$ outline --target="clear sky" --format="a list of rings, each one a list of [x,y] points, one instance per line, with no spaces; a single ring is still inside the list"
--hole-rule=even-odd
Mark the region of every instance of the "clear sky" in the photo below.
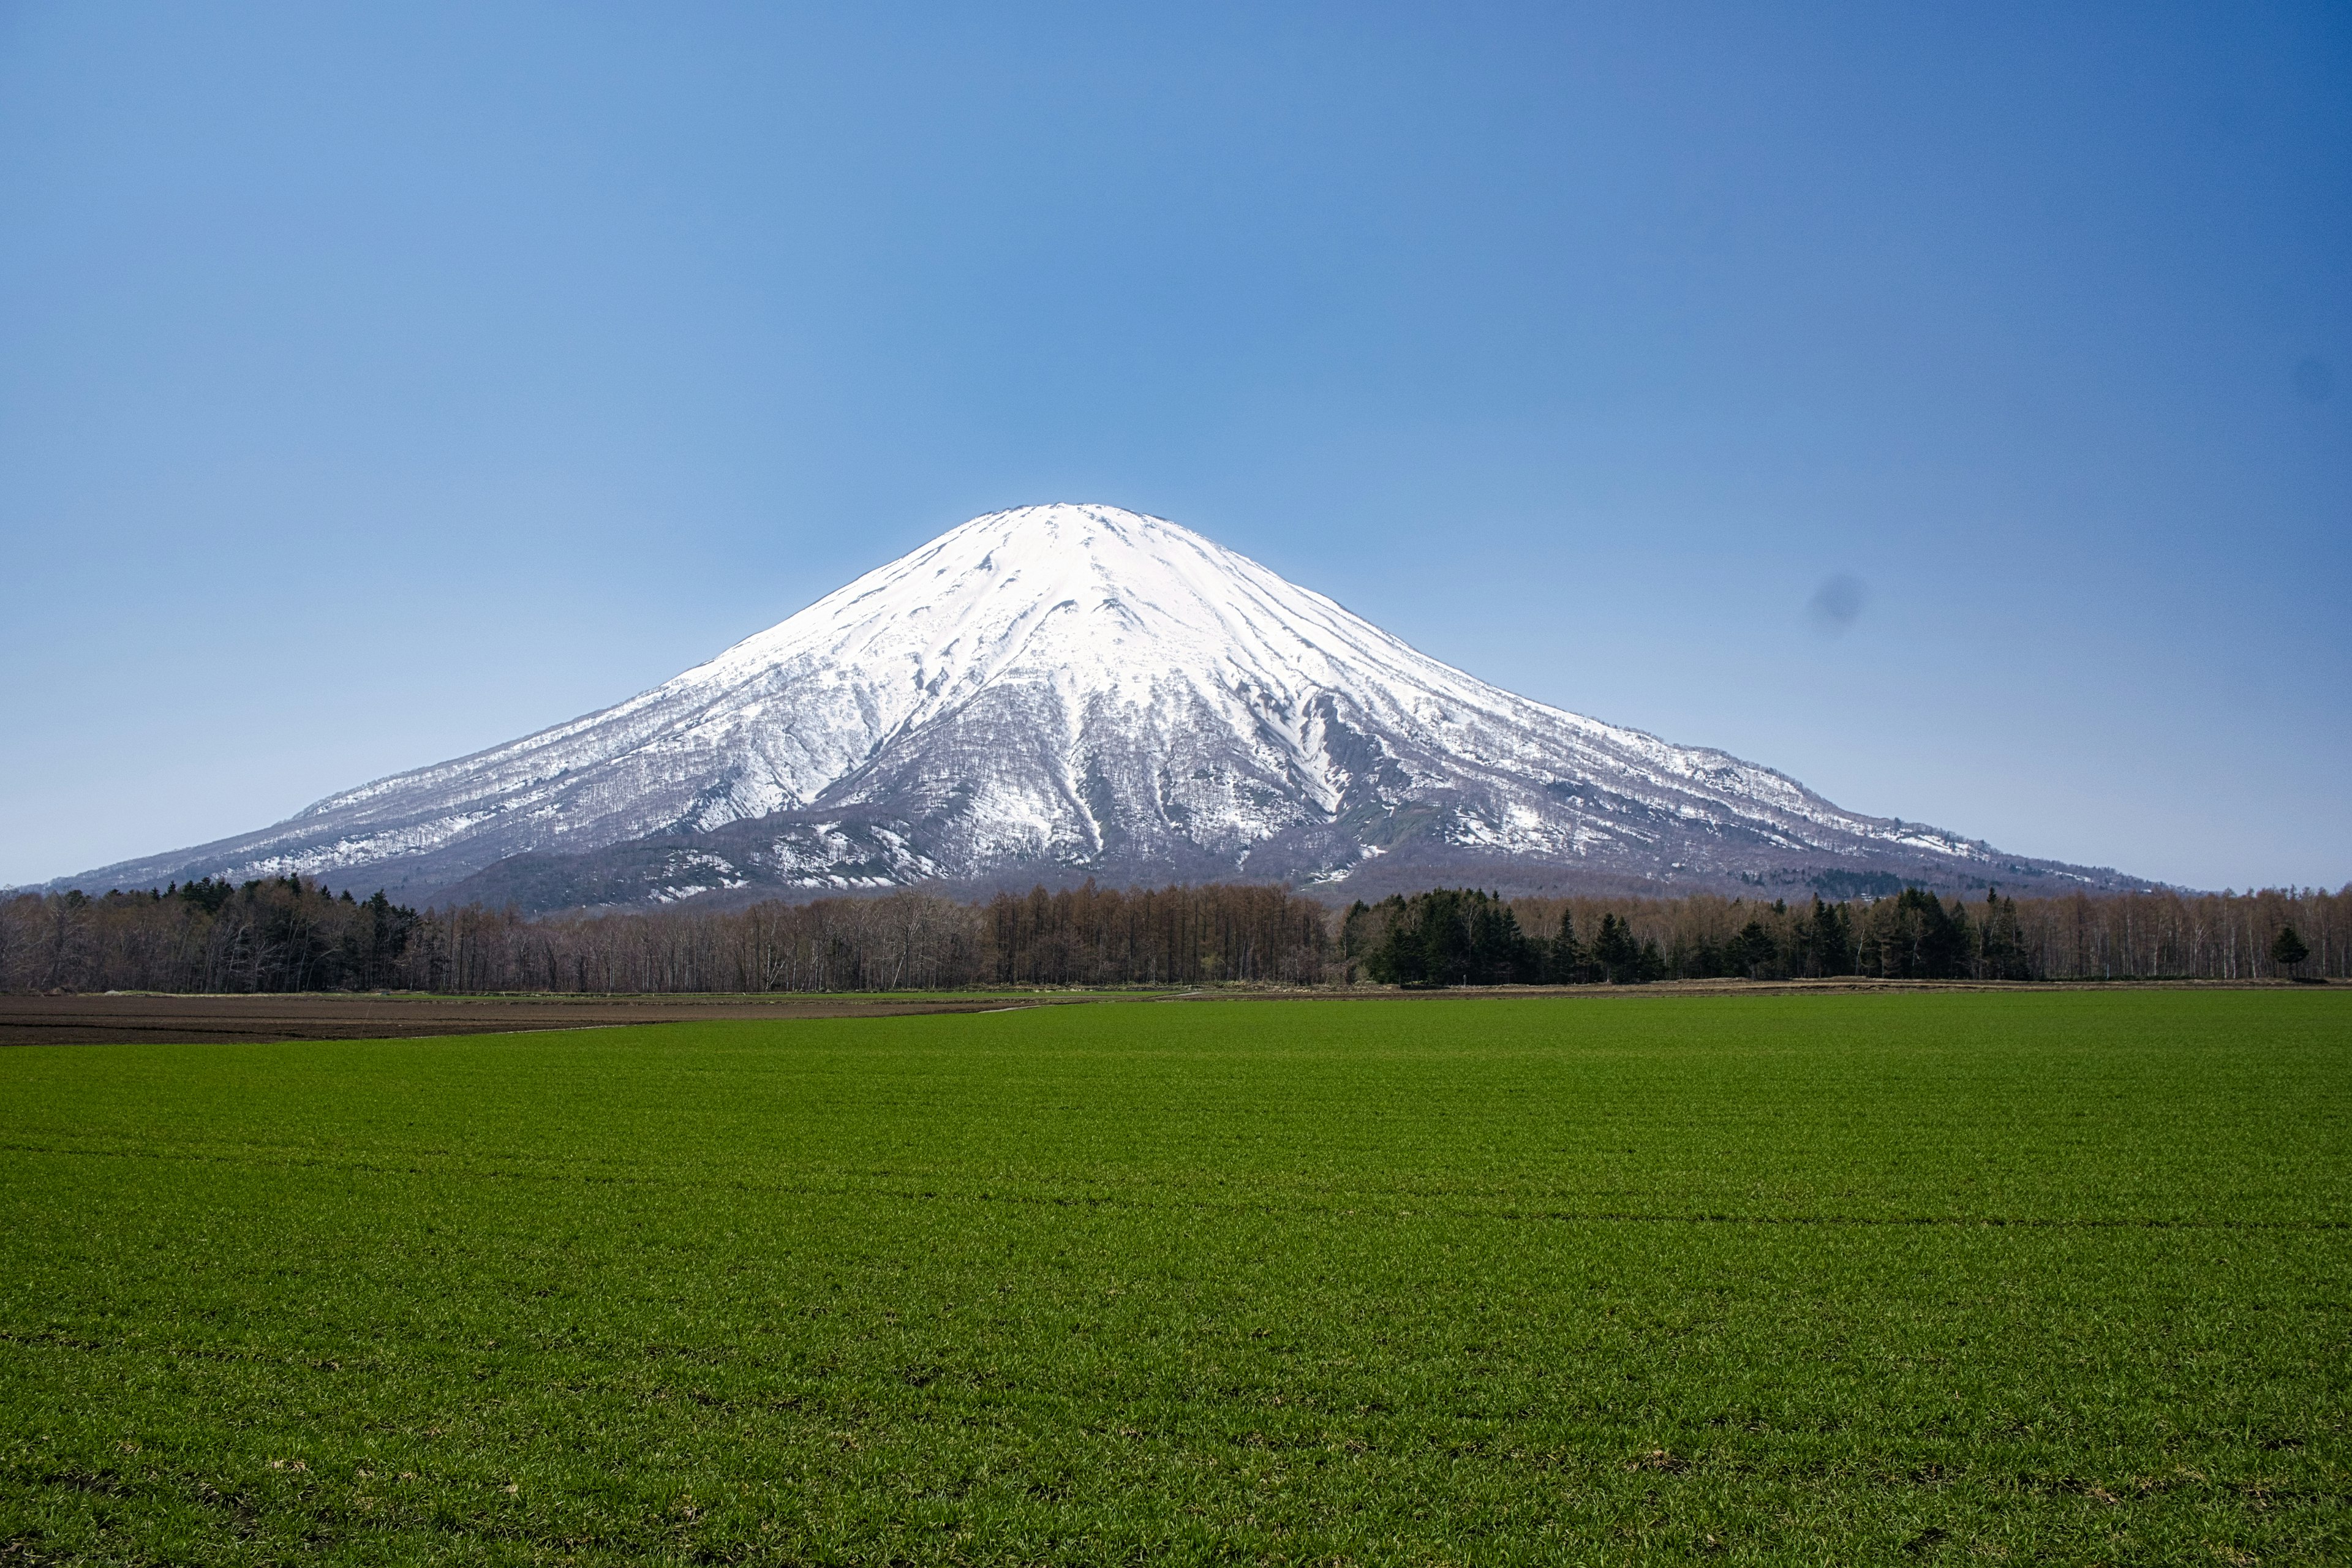
[[[1109,500],[1191,524],[1475,674],[1549,702],[1777,765],[1852,808],[1942,825],[2012,848],[2209,887],[2352,880],[2352,12],[2342,5],[883,6],[403,4],[373,7],[0,3],[0,881],[30,881],[265,825],[334,789],[498,742],[641,690],[973,513],[1039,500]]]

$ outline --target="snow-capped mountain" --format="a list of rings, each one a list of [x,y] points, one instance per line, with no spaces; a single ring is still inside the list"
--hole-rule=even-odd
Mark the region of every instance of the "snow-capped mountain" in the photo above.
[[[1773,770],[1527,700],[1432,659],[1327,599],[1173,522],[1106,506],[1046,504],[978,517],[641,696],[508,744],[336,794],[270,829],[68,879],[74,885],[141,887],[206,874],[237,879],[297,872],[425,900],[452,889],[542,906],[680,899],[724,889],[876,886],[927,880],[1282,879],[1349,891],[1478,869],[1486,882],[1871,885],[1913,877],[1944,885],[2121,882],[2110,874],[2017,859],[1946,832],[1849,814]]]

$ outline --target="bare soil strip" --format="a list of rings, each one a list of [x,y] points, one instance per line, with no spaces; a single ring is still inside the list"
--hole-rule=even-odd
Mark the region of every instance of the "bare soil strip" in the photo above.
[[[2287,982],[2146,981],[2032,983],[1905,981],[1841,978],[1802,981],[1683,980],[1633,987],[1486,987],[1417,992],[1370,986],[1334,991],[1246,985],[1154,994],[1135,989],[974,992],[970,994],[578,995],[527,994],[462,996],[370,994],[181,995],[153,994],[0,994],[0,1047],[23,1045],[384,1038],[540,1031],[729,1019],[773,1020],[1012,1012],[1039,1006],[1147,999],[1173,1003],[1213,999],[1388,999],[1428,1002],[1536,996],[1632,999],[1700,994],[1773,994],[1960,990],[2294,989]]]
[[[785,1019],[971,1013],[1003,1007],[1002,994],[953,998],[894,996],[658,997],[425,997],[396,995],[300,994],[245,995],[169,995],[147,994],[0,995],[0,1046],[150,1042],[260,1042],[305,1039],[401,1038],[727,1019]],[[1093,999],[1078,995],[1041,996],[1024,1005]]]

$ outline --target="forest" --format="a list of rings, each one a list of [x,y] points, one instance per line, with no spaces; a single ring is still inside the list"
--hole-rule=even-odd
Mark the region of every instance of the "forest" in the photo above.
[[[961,901],[917,890],[723,910],[674,909],[539,919],[476,905],[419,910],[293,877],[234,884],[208,879],[142,892],[25,894],[0,900],[0,990],[213,993],[381,990],[483,993],[839,992],[998,986],[1267,984],[1285,986],[1626,984],[1702,978],[2063,980],[2345,978],[2352,973],[2352,889],[2216,894],[2163,892],[1961,901],[1914,888],[1875,899],[1758,901],[1701,893],[1675,899],[1505,898],[1472,889],[1443,889],[1337,910],[1282,886],[1220,884],[1120,891],[1093,886]]]
[[[2033,979],[2016,902],[1991,895],[1977,910],[1921,889],[1907,888],[1896,896],[1855,906],[1814,899],[1807,910],[1792,911],[1787,903],[1706,905],[1691,899],[1669,907],[1667,935],[1637,934],[1633,915],[1603,907],[1580,937],[1574,904],[1563,900],[1557,911],[1529,910],[1538,929],[1523,926],[1519,910],[1495,895],[1445,889],[1350,908],[1341,921],[1341,948],[1374,983],[1431,988],[1469,984],[1632,984],[1674,978],[1822,978],[1853,975],[1901,979]]]

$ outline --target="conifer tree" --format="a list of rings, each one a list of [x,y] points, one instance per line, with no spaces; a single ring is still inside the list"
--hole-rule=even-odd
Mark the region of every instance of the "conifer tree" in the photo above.
[[[1637,983],[1643,952],[1631,931],[1630,923],[1612,912],[1604,912],[1592,947],[1591,959],[1608,984],[1618,984]]]
[[[1983,976],[1993,979],[2020,980],[2032,978],[2031,964],[2013,898],[2002,900],[1996,888],[1989,888],[1979,935]]]
[[[1775,943],[1759,918],[1751,918],[1728,944],[1730,959],[1738,975],[1744,978],[1759,978],[1760,971],[1774,955]]]
[[[1833,976],[1853,973],[1853,946],[1851,920],[1844,903],[1828,904],[1817,895],[1803,937],[1806,972],[1814,976]]]
[[[1392,901],[1385,931],[1365,958],[1366,973],[1378,982],[1412,987],[1532,983],[1543,978],[1543,945],[1527,939],[1509,906],[1496,895],[1473,889],[1437,889]]]
[[[1549,947],[1548,978],[1554,984],[1576,984],[1584,980],[1585,954],[1575,935],[1572,910],[1563,906],[1559,931]]]

